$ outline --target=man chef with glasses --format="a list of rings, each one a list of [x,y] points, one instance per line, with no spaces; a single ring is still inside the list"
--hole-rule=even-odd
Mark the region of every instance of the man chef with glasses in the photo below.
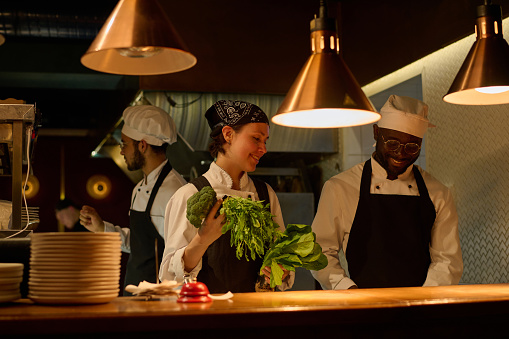
[[[325,269],[311,273],[324,289],[372,288],[451,285],[459,283],[463,269],[463,265],[458,232],[458,218],[452,195],[449,189],[417,165],[413,165],[419,156],[423,137],[428,127],[433,127],[427,118],[428,106],[421,101],[408,97],[391,95],[381,110],[381,120],[373,126],[376,149],[371,158],[331,178],[324,184],[315,218],[312,227],[323,250],[328,259],[328,265]]]

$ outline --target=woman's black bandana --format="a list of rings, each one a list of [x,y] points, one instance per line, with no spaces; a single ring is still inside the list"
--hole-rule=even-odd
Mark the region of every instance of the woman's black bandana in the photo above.
[[[210,136],[213,137],[221,131],[223,127],[227,125],[232,127],[249,123],[263,123],[270,124],[267,115],[256,105],[243,101],[221,100],[215,103],[209,108],[205,114],[205,116],[212,131]]]

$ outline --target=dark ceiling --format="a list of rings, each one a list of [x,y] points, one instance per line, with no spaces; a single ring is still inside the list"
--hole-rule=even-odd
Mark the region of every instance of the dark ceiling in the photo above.
[[[285,94],[309,55],[309,22],[318,11],[319,0],[213,0],[159,1],[190,50],[198,59],[198,64],[189,70],[172,74],[142,77],[113,75],[92,71],[81,65],[80,60],[100,28],[117,3],[117,0],[59,1],[0,1],[0,32],[6,36],[6,41],[0,48],[0,99],[15,98],[36,104],[43,116],[42,127],[50,129],[108,129],[119,118],[122,110],[134,96],[138,89],[175,91]],[[337,18],[344,59],[361,85],[367,84],[449,44],[473,33],[476,8],[483,0],[388,0],[329,0],[329,15]],[[509,14],[509,0],[493,0],[502,6],[502,12]]]

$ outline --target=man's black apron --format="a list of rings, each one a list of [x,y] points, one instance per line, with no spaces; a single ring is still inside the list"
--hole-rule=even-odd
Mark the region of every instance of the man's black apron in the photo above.
[[[426,279],[430,261],[429,247],[431,236],[431,231],[436,215],[435,209],[423,179],[418,169],[414,166],[413,170],[420,196],[370,194],[371,178],[371,159],[364,164],[360,188],[360,196],[355,217],[347,245],[346,255],[350,277],[360,288],[402,287],[417,286],[422,286]]]
[[[164,249],[164,240],[157,230],[151,219],[150,212],[157,193],[161,185],[168,174],[172,169],[170,162],[168,161],[161,171],[153,188],[145,211],[140,211],[130,210],[130,246],[131,252],[128,260],[124,287],[130,284],[137,286],[140,282],[144,281],[156,283],[156,276],[155,242],[157,238],[158,246],[158,259],[157,264],[160,265]],[[124,295],[132,295],[129,293],[124,291]]]
[[[234,293],[245,292],[255,292],[255,285],[259,275],[259,271],[263,263],[263,258],[256,257],[256,260],[249,259],[249,261],[244,258],[239,260],[236,256],[236,248],[231,246],[230,241],[232,232],[228,231],[212,243],[208,248],[202,258],[202,267],[196,279],[208,286],[210,293],[225,293],[229,291]],[[270,202],[266,183],[253,177],[252,179],[256,188],[259,198],[267,203]],[[191,181],[199,190],[206,185],[211,185],[205,177],[201,176]]]

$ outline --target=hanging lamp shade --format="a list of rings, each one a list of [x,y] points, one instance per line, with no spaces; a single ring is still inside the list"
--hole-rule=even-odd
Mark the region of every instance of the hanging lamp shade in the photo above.
[[[156,0],[120,0],[87,51],[80,60],[84,66],[97,71],[108,73],[128,75],[151,75],[164,74],[182,71],[190,68],[196,64],[197,60],[195,56],[190,53],[171,23],[164,10]]]
[[[276,124],[290,127],[311,128],[331,128],[355,126],[377,122],[381,117],[364,93],[340,54],[339,40],[336,28],[336,21],[332,18],[328,18],[325,1],[321,0],[319,17],[312,20],[310,24],[311,30],[311,45],[312,53],[297,77],[272,120]]]
[[[5,39],[4,35],[0,34],[0,45],[3,45],[5,41]]]
[[[509,103],[509,45],[503,37],[501,7],[497,5],[492,5],[490,1],[485,1],[485,4],[477,7],[477,17],[475,27],[476,39],[448,92],[443,98],[445,102],[464,105],[489,105]]]

